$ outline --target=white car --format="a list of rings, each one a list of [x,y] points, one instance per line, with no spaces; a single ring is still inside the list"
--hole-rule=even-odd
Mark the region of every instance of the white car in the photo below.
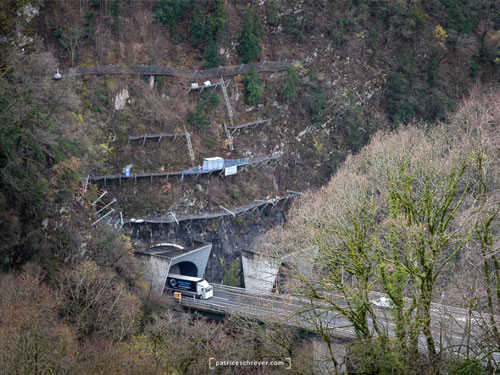
[[[380,307],[389,308],[393,307],[392,301],[387,297],[381,297],[381,298],[374,300],[371,301],[373,305]]]

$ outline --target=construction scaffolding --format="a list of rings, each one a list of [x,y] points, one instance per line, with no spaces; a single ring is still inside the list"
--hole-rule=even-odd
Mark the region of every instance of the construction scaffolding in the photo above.
[[[223,123],[224,130],[226,135],[229,148],[232,152],[234,149],[233,138],[231,134],[231,133],[227,127],[225,123]]]
[[[259,125],[264,124],[264,127],[268,125],[271,121],[271,119],[260,120],[259,118],[259,120],[239,125],[233,126],[235,125],[229,126],[227,128],[230,132],[231,137],[233,137],[236,132],[240,130],[240,131],[244,131],[247,128],[252,127],[256,127]]]
[[[130,143],[130,141],[135,140],[143,140],[143,147],[145,144],[147,139],[153,139],[158,138],[158,144],[160,143],[163,138],[172,138],[172,142],[174,143],[178,136],[179,137],[187,137],[189,133],[159,133],[157,134],[146,134],[134,136],[128,136],[127,139],[127,143]]]
[[[227,87],[224,83],[223,77],[220,78],[220,79],[223,95],[228,113],[229,118],[230,120],[231,126],[234,126],[233,116],[233,112],[229,99],[227,92]],[[226,127],[225,122],[224,125],[225,130],[228,140],[228,145],[230,150],[233,151],[234,149],[233,140],[232,136]]]
[[[136,184],[138,179],[142,179],[149,178],[152,185],[154,178],[166,178],[167,182],[170,177],[179,177],[182,179],[186,176],[194,176],[196,179],[200,175],[208,174],[210,177],[214,172],[219,172],[219,176],[222,176],[225,168],[233,166],[240,166],[241,171],[245,171],[247,166],[255,166],[260,164],[267,165],[271,162],[278,159],[283,155],[277,153],[276,155],[266,156],[262,156],[250,159],[233,159],[225,160],[225,164],[224,168],[207,171],[200,167],[194,167],[190,169],[176,172],[148,173],[143,173],[126,175],[120,174],[110,175],[90,176],[88,180],[96,182],[100,181],[104,182],[104,186],[107,186],[107,181],[114,181],[118,180],[121,187],[122,180],[133,180]]]
[[[103,66],[89,66],[72,68],[65,72],[62,76],[107,75],[133,75],[152,76],[160,75],[173,76],[193,81],[198,80],[204,80],[211,77],[219,77],[219,81],[215,83],[205,81],[201,86],[194,82],[187,89],[188,93],[194,90],[201,92],[206,89],[221,87],[230,122],[228,127],[224,122],[224,128],[230,150],[234,151],[233,140],[233,135],[239,131],[243,132],[248,128],[260,125],[268,126],[270,119],[259,120],[239,125],[234,125],[234,115],[227,91],[230,81],[224,81],[224,77],[245,74],[252,68],[257,72],[273,72],[282,71],[291,66],[303,64],[306,60],[286,60],[281,61],[254,63],[200,70],[191,70],[168,65],[163,67],[153,66],[115,66],[111,65]],[[172,138],[172,144],[180,136],[185,137],[193,168],[182,171],[155,173],[140,173],[130,174],[130,165],[126,169],[126,174],[122,174],[95,176],[88,176],[85,185],[85,190],[90,182],[103,182],[106,187],[108,181],[118,181],[121,187],[122,180],[133,180],[137,184],[138,179],[149,179],[152,184],[155,177],[168,179],[174,177],[194,176],[194,179],[206,174],[210,176],[217,171],[220,177],[224,172],[227,176],[236,174],[237,168],[244,172],[247,167],[262,164],[266,165],[275,160],[281,158],[281,154],[252,158],[224,160],[224,168],[206,170],[201,167],[194,167],[195,157],[191,141],[191,135],[183,123],[184,133],[167,133],[132,135],[127,136],[127,143],[141,139],[144,147],[148,139],[157,139],[157,145],[164,138]],[[117,212],[111,207],[117,203],[116,198],[104,204],[97,211],[98,219],[93,222],[92,227],[100,222],[107,222],[120,230],[124,224],[155,223],[177,223],[187,220],[202,220],[230,216],[234,217],[238,214],[250,211],[263,209],[269,205],[275,206],[303,193],[287,191],[287,196],[264,200],[256,200],[250,204],[238,207],[232,210],[220,205],[221,212],[179,216],[172,212],[164,217],[149,219],[134,219],[124,220],[121,211],[118,219],[113,218]],[[98,200],[108,193],[104,191]]]
[[[122,180],[128,180],[133,179],[136,184],[138,179],[150,178],[152,184],[154,177],[160,178],[164,178],[168,181],[169,177],[182,177],[182,172],[165,172],[163,173],[143,173],[135,174],[128,176],[120,174],[113,175],[91,176],[89,180],[96,182],[103,181],[105,186],[107,186],[107,182],[110,181],[118,180],[121,186]]]
[[[230,84],[230,80],[229,80],[225,82],[223,81],[219,81],[215,83],[210,83],[209,85],[205,85],[205,84],[193,86],[193,84],[189,87],[187,89],[187,93],[189,93],[192,91],[196,91],[200,90],[200,94],[205,89],[213,88],[214,90],[218,87],[224,84],[226,89],[229,84]]]
[[[301,193],[288,190],[286,196],[273,198],[272,199],[256,200],[249,204],[230,209],[220,206],[221,210],[222,211],[185,215],[176,214],[171,211],[168,215],[156,217],[134,218],[124,219],[124,225],[145,224],[170,224],[174,223],[178,224],[183,221],[206,220],[228,217],[234,217],[239,214],[256,211],[257,210],[261,212],[266,206],[274,207],[281,203],[285,204],[289,200],[301,196]]]
[[[208,81],[204,82],[201,86],[194,82],[187,90],[188,93],[195,90],[200,90],[200,93],[205,89],[213,88],[214,90],[218,87],[220,87],[222,91],[228,114],[230,122],[230,127],[223,123],[224,129],[227,139],[227,143],[230,150],[234,152],[234,134],[238,131],[243,131],[250,127],[256,127],[259,125],[264,124],[264,126],[271,122],[271,119],[259,120],[239,125],[234,125],[234,115],[227,91],[230,81],[225,81],[221,75],[219,82],[213,84]]]
[[[96,208],[96,214],[98,218],[92,222],[91,226],[94,226],[102,222],[110,224],[113,220],[117,221],[118,224],[112,225],[114,229],[121,230],[123,226],[123,217],[122,212],[119,212],[119,219],[113,219],[113,215],[118,212],[111,206],[115,205],[116,207],[117,199],[111,196],[106,190],[102,189],[96,188],[95,192],[97,195],[96,199],[92,202],[88,202],[89,205]],[[84,192],[86,192],[89,184],[89,175],[86,180],[84,188]]]
[[[202,166],[198,166],[185,170],[184,169],[182,173],[185,175],[196,174],[204,174],[218,172],[223,171],[227,168],[248,165],[250,160],[247,158],[242,158],[240,159],[224,159],[222,166],[218,168],[214,168],[206,169]]]
[[[227,109],[229,118],[230,118],[231,123],[233,126],[233,112],[229,99],[227,92],[227,86],[229,86],[225,84],[223,79],[221,76],[220,81],[221,86],[223,94],[223,95]]]
[[[186,135],[186,139],[188,150],[190,157],[192,165],[194,165],[195,159],[194,151],[192,145],[191,140],[191,136],[189,132],[187,132],[187,129],[185,123],[183,123],[183,128]]]
[[[205,79],[213,77],[219,77],[232,76],[240,74],[246,74],[252,66],[256,72],[273,72],[282,71],[291,66],[299,64],[303,64],[306,60],[286,60],[279,61],[265,61],[256,63],[244,64],[233,66],[227,66],[208,69],[196,70],[191,70],[172,66],[132,65],[115,65],[75,67],[68,70],[62,73],[62,77],[68,76],[72,77],[76,76],[93,75],[162,75],[173,76],[190,80],[201,79]]]
[[[195,158],[191,140],[190,134],[187,130],[183,123],[185,133],[166,133],[150,134],[146,134],[134,136],[128,136],[127,141],[128,145],[132,140],[143,140],[142,145],[145,146],[147,139],[158,139],[158,145],[163,138],[172,138],[172,142],[173,144],[178,137],[185,137],[188,150],[190,157],[192,163],[194,163]]]

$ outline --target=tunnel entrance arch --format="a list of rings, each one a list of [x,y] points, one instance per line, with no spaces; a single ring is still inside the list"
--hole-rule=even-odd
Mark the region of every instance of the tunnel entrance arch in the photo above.
[[[141,251],[137,250],[134,255],[141,258],[143,264],[146,278],[151,282],[151,287],[155,294],[160,295],[162,294],[169,273],[201,278],[203,278],[212,247],[212,244],[198,241],[193,241],[192,246],[184,246],[171,242],[162,242],[153,243],[146,249]]]
[[[198,270],[197,266],[193,263],[189,261],[183,261],[178,263],[171,265],[169,272],[169,273],[195,277],[199,276],[198,275]]]

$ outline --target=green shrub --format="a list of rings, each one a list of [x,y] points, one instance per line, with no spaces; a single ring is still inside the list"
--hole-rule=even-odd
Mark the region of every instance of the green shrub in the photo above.
[[[214,90],[207,90],[198,103],[195,111],[188,114],[187,118],[187,122],[191,125],[196,125],[199,129],[203,131],[207,130],[210,121],[207,115],[211,113],[220,103],[220,99]]]
[[[105,112],[109,106],[108,99],[103,88],[98,86],[94,91],[89,90],[86,94],[86,98],[88,102],[90,109],[96,112]]]
[[[209,33],[211,34],[212,40],[216,41],[223,35],[226,21],[226,14],[224,6],[224,0],[212,0],[212,8],[211,13],[207,20],[208,28]]]
[[[234,259],[229,268],[226,272],[224,276],[222,284],[224,285],[237,287],[240,286],[240,279],[241,281],[239,266],[239,259]]]
[[[346,122],[344,123],[347,132],[346,136],[348,144],[350,150],[355,153],[359,152],[364,144],[364,139],[362,131],[363,127],[367,125],[363,117],[363,107],[359,106],[351,108],[346,112]]]
[[[213,137],[205,137],[203,140],[205,145],[210,149],[213,150],[216,148],[217,144],[217,142],[215,138]]]
[[[212,68],[220,66],[222,62],[221,59],[218,54],[218,51],[216,43],[214,40],[210,40],[212,41],[208,42],[205,48],[204,57],[205,63],[204,67],[207,68]]]
[[[326,120],[326,99],[323,88],[319,83],[311,88],[309,92],[310,94],[309,109],[312,116],[312,123],[317,126],[323,124]]]
[[[469,34],[471,33],[473,28],[472,21],[466,14],[466,9],[464,9],[463,5],[459,4],[457,0],[440,0],[443,5],[446,9],[447,17],[447,26],[452,29],[458,32],[463,32]]]
[[[433,58],[423,66],[424,77],[428,84],[432,88],[440,87],[442,82],[442,78],[440,74],[440,63],[438,58]]]
[[[175,28],[178,22],[182,20],[185,14],[185,11],[190,0],[159,0],[154,10],[153,15],[154,20],[163,24],[166,28],[171,34],[173,37],[175,34]]]
[[[205,68],[211,68],[216,67],[222,64],[221,58],[218,54],[217,41],[223,36],[226,19],[226,14],[223,0],[212,0],[210,14],[205,23],[203,13],[197,1],[193,1],[192,19],[191,24],[189,29],[190,33],[190,42],[193,46],[203,48],[204,52]]]
[[[455,361],[450,365],[449,374],[452,375],[487,375],[488,373],[481,363],[480,360],[476,359],[464,358],[466,359],[460,359]]]
[[[482,37],[479,52],[477,61],[484,64],[484,63],[488,62],[492,64],[500,64],[500,40],[498,39],[492,43],[488,44]],[[500,12],[498,16],[500,23]],[[500,30],[500,25],[498,27]]]
[[[287,101],[293,99],[297,97],[297,91],[299,84],[299,77],[296,71],[296,70],[291,67],[287,67],[287,79],[282,90],[282,97],[284,101]]]
[[[294,40],[299,42],[303,40],[303,36],[304,36],[299,24],[297,24],[295,20],[295,16],[293,14],[289,14],[284,17],[283,22],[284,29],[285,33],[291,36]]]
[[[203,96],[202,97],[198,105],[199,107],[207,113],[210,113],[217,108],[220,103],[220,98],[217,94],[215,90],[207,90]]]
[[[328,30],[329,35],[334,43],[340,45],[344,44],[347,40],[346,30],[347,26],[351,24],[351,20],[346,17],[342,17],[335,20],[332,24]]]
[[[283,22],[284,31],[289,35],[296,41],[299,42],[303,41],[304,36],[304,32],[308,32],[312,30],[312,21],[307,12],[298,23],[296,20],[296,16],[293,14],[289,14],[284,17]]]
[[[407,75],[400,71],[391,72],[388,82],[389,93],[387,102],[388,104],[388,109],[392,120],[395,124],[406,123],[412,119],[415,115],[415,104],[413,98],[409,93],[411,89],[411,84]]]
[[[240,198],[240,193],[239,189],[237,185],[234,185],[230,187],[229,193],[232,199],[237,200]]]
[[[263,93],[263,87],[258,75],[255,70],[252,66],[246,75],[244,76],[242,81],[244,85],[245,91],[246,100],[249,105],[253,106],[257,105],[260,101]]]
[[[90,39],[94,41],[95,41],[95,33],[97,25],[96,20],[97,22],[97,15],[95,11],[94,10],[90,10],[85,14],[83,24],[83,34]]]
[[[421,10],[416,8],[410,10],[410,16],[415,22],[415,27],[420,30],[428,28],[429,23],[428,20],[429,16]]]
[[[480,65],[478,63],[478,56],[476,53],[471,59],[469,65],[469,76],[474,79],[475,78],[477,77]]]
[[[191,24],[189,29],[190,35],[190,43],[195,47],[199,46],[208,40],[210,35],[207,32],[205,24],[203,20],[203,14],[200,7],[198,2],[196,0],[193,4],[192,19]]]
[[[267,20],[269,25],[274,26],[278,26],[279,22],[278,5],[276,1],[272,0],[269,5],[267,16]]]
[[[383,24],[379,21],[373,23],[368,32],[368,36],[367,40],[369,48],[371,49],[371,53],[374,58],[378,58],[383,42],[382,25]]]
[[[189,113],[187,117],[187,122],[191,125],[196,125],[199,129],[203,131],[207,130],[208,126],[210,122],[206,115],[201,111],[197,108],[198,109],[193,112]]]
[[[121,28],[121,21],[122,5],[121,0],[113,0],[111,7],[112,25],[114,31],[118,34],[120,34]]]
[[[253,61],[259,57],[263,48],[260,44],[262,32],[262,27],[259,16],[249,7],[246,8],[245,17],[243,23],[243,31],[242,31],[237,49],[243,63],[248,63]]]
[[[398,343],[394,340],[377,338],[378,339],[367,340],[362,343],[355,344],[351,349],[354,357],[357,361],[359,368],[359,373],[368,374],[390,375],[395,374],[412,374],[411,368],[405,360],[403,351],[398,347]]]
[[[440,73],[440,65],[437,57],[432,57],[426,62],[416,63],[413,56],[405,50],[397,58],[398,64],[390,74],[388,80],[387,103],[388,110],[394,124],[403,123],[407,123],[416,117],[431,120],[440,119],[452,107],[453,103],[446,93],[446,88],[444,87]],[[417,70],[421,65],[421,71]]]
[[[306,101],[312,124],[318,126],[322,124],[326,121],[326,112],[327,104],[326,99],[323,88],[319,82],[316,73],[313,69],[309,69],[308,75],[310,80],[310,84],[307,91]]]
[[[391,72],[388,81],[388,96],[387,100],[389,112],[394,123],[406,123],[412,119],[415,115],[415,108],[416,102],[415,97],[413,94],[413,84],[412,86],[413,77],[412,68],[414,67],[415,63],[412,56],[406,52],[404,52],[397,57],[398,65],[395,70]]]
[[[357,103],[357,96],[351,91],[345,88],[347,105],[341,116],[341,124],[340,126],[344,133],[349,150],[354,153],[359,152],[369,138],[370,132],[369,133],[370,128],[369,123],[365,118],[365,114],[364,107]]]

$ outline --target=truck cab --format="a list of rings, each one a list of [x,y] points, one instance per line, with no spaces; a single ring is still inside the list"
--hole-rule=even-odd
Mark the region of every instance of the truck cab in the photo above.
[[[208,299],[212,297],[213,297],[213,288],[207,281],[203,279],[202,281],[198,283],[197,288],[197,294],[203,299]]]

